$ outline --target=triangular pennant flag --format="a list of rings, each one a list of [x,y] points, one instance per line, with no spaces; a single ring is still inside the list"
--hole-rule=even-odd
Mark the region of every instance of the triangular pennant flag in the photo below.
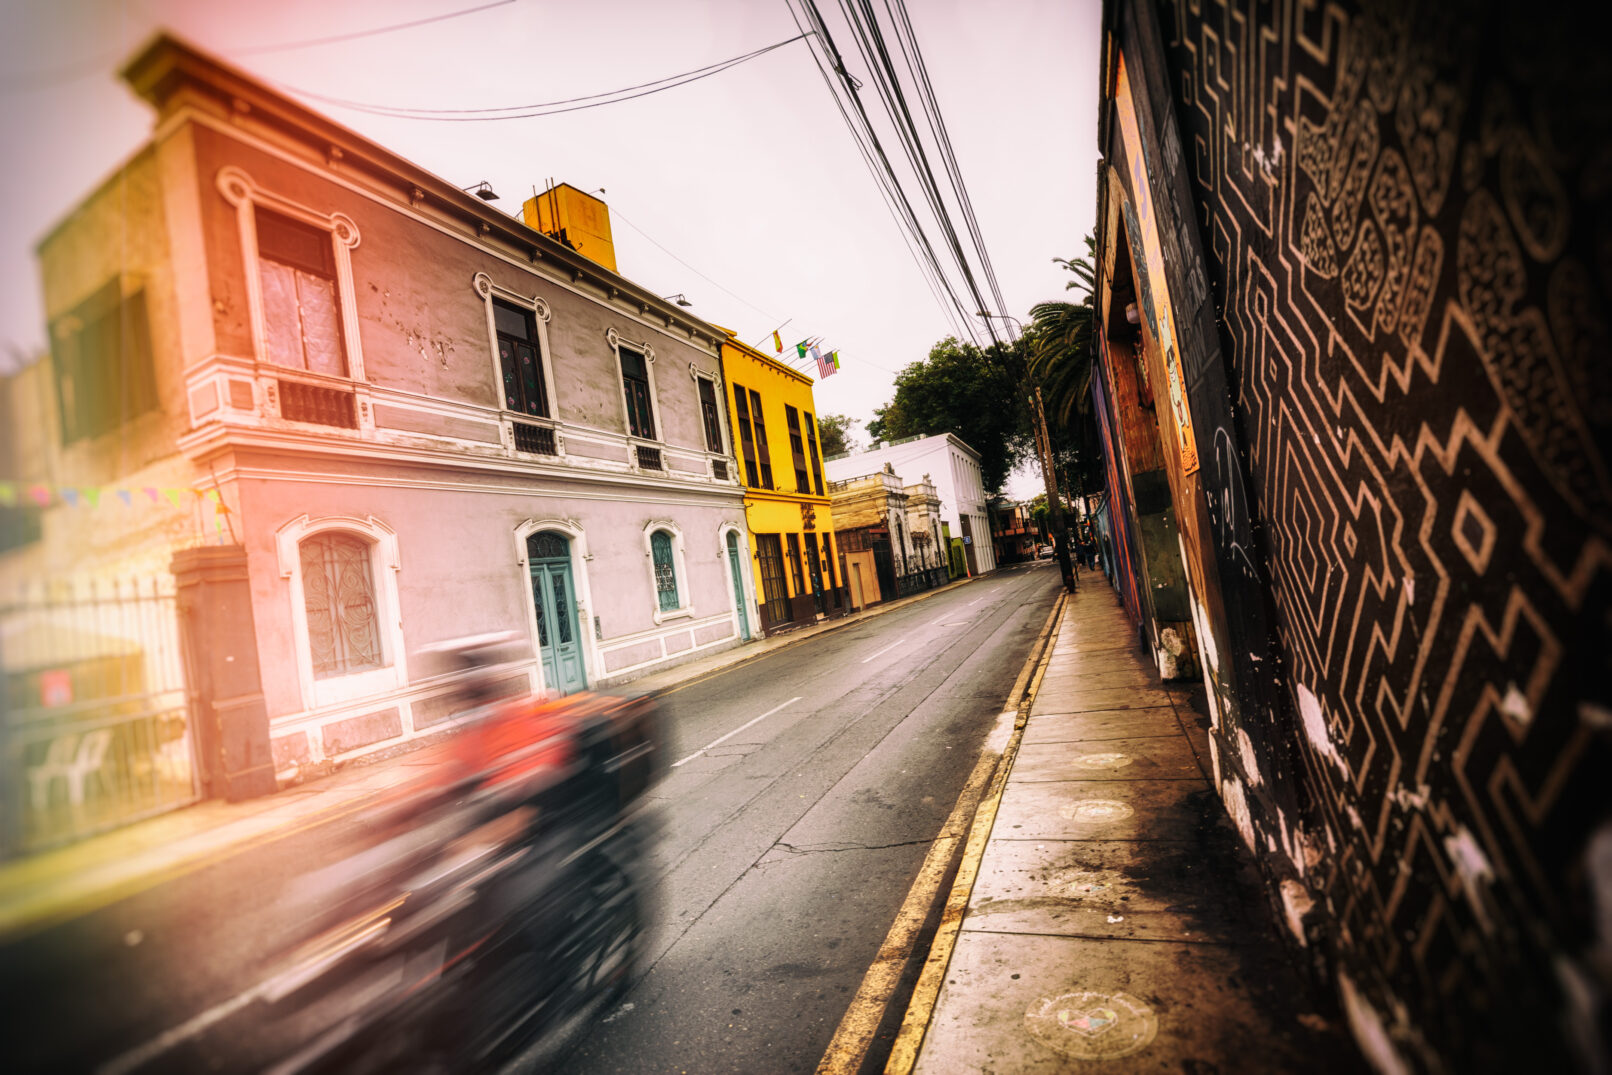
[[[51,498],[51,493],[49,487],[41,484],[37,484],[29,488],[28,493],[38,506],[42,508],[49,505]]]
[[[65,487],[60,490],[60,495],[63,501],[70,507],[77,507],[80,497],[79,490],[69,487]]]
[[[117,489],[116,494],[123,502],[125,506],[132,506],[132,494],[130,490],[124,489]]]
[[[0,506],[11,507],[15,506],[17,499],[17,488],[11,481],[0,481]]]
[[[773,336],[776,352],[782,352],[784,348],[779,332],[775,330]]]
[[[175,507],[181,506],[181,500],[183,495],[186,490],[177,488],[165,488],[161,489],[162,495]]]
[[[148,495],[152,503],[160,503],[161,499],[161,494],[157,488],[153,487],[144,487],[143,491]]]
[[[103,491],[97,487],[86,487],[82,491],[84,497],[92,508],[97,507]]]

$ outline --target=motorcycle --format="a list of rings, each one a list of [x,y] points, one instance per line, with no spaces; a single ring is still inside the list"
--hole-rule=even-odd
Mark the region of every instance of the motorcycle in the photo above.
[[[551,1059],[630,985],[644,935],[649,890],[642,873],[650,833],[642,802],[664,764],[657,707],[654,698],[583,694],[553,699],[492,699],[493,645],[468,643],[450,652],[468,675],[468,713],[457,736],[430,748],[427,779],[401,790],[367,820],[365,847],[297,885],[312,930],[259,989],[256,1004],[262,1040],[282,1048],[268,1069],[275,1072],[478,1071]]]

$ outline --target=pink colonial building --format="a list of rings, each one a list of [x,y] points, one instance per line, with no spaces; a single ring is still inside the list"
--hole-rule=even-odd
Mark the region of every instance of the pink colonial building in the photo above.
[[[175,577],[186,695],[162,737],[193,748],[195,794],[252,794],[341,760],[391,748],[445,725],[453,681],[425,655],[432,645],[473,633],[512,632],[529,641],[529,657],[508,667],[507,689],[569,691],[610,685],[743,640],[757,612],[742,582],[748,536],[726,422],[718,330],[617,274],[605,206],[563,186],[527,203],[524,223],[185,44],[162,36],[130,62],[123,77],[156,112],[153,136],[39,244],[53,353],[10,394],[25,472],[12,489],[45,489],[0,562],[0,583],[96,575]],[[73,646],[6,671],[40,713],[18,755],[44,793],[25,809],[54,810],[64,797],[98,797],[153,770],[129,735],[113,727],[111,749],[88,732],[113,726],[87,671],[100,631],[55,619]],[[138,687],[157,678],[138,638],[115,643]],[[77,683],[52,711],[35,681]],[[96,742],[105,781],[82,776]],[[29,614],[29,600],[8,598],[9,623]]]

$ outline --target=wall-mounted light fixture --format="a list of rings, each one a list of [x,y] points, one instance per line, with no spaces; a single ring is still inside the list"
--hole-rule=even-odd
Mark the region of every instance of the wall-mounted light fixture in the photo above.
[[[675,302],[679,307],[690,307],[693,305],[682,292],[673,295],[663,296],[663,300]]]
[[[477,183],[460,189],[474,194],[485,201],[499,200],[499,196],[495,192],[488,181],[484,180]]]

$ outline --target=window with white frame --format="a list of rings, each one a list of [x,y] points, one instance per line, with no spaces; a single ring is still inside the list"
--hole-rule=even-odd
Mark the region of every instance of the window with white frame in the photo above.
[[[345,531],[326,531],[304,539],[299,545],[302,587],[311,662],[315,677],[322,679],[380,667],[384,664],[369,541]]]
[[[524,414],[545,417],[549,416],[544,367],[534,312],[496,298],[492,303],[506,409]]]
[[[675,522],[662,519],[649,521],[644,527],[644,550],[650,570],[650,581],[655,595],[652,609],[654,622],[658,624],[668,619],[693,616],[693,605],[685,555],[683,534]]]
[[[699,373],[695,373],[707,450],[713,453],[728,455],[728,449],[723,439],[721,413],[715,381],[710,377]]]
[[[304,205],[257,185],[245,171],[233,166],[219,170],[216,186],[235,209],[246,272],[248,299],[258,360],[280,367],[360,381],[364,380],[350,255],[360,239],[356,225],[347,216]]]
[[[649,440],[657,439],[648,366],[645,353],[623,345],[618,347],[618,351],[626,404],[629,430],[634,437]]]
[[[407,682],[396,578],[399,566],[396,532],[375,517],[329,517],[316,520],[305,515],[282,526],[275,536],[281,575],[288,580],[295,655],[305,705],[310,708],[340,703],[402,687]]]
[[[651,536],[652,558],[659,608],[663,612],[676,610],[680,605],[671,533],[664,530],[657,530]]]
[[[279,366],[342,377],[348,376],[333,241],[330,232],[261,206],[254,207],[264,328],[264,360]]]

